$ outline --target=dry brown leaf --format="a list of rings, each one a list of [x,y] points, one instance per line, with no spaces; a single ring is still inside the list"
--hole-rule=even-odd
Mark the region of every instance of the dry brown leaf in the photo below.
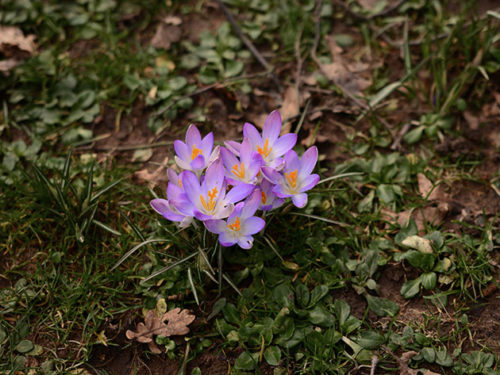
[[[172,43],[178,42],[181,37],[181,28],[176,25],[162,23],[159,24],[153,37],[151,40],[151,45],[158,49],[166,49],[166,50],[170,49]]]
[[[135,177],[141,180],[149,182],[153,186],[157,185],[161,181],[167,181],[167,176],[164,172],[166,167],[167,167],[169,158],[165,157],[160,166],[153,171],[149,172],[148,168],[143,169],[134,173]]]
[[[372,10],[378,2],[380,0],[357,0],[358,3],[364,8],[370,10]]]
[[[7,72],[9,71],[18,65],[20,62],[19,60],[12,58],[10,59],[8,59],[0,61],[0,71],[3,72]]]
[[[328,35],[326,38],[332,58],[332,63],[320,64],[320,69],[325,76],[334,83],[343,87],[353,95],[358,95],[365,89],[371,85],[371,79],[362,77],[361,73],[368,70],[368,65],[363,63],[346,61],[341,54],[342,50],[336,43],[334,37]]]
[[[189,331],[188,325],[195,319],[194,315],[189,314],[188,310],[181,310],[180,308],[176,308],[158,316],[155,310],[150,310],[146,315],[144,322],[137,323],[136,332],[129,330],[126,331],[126,337],[131,340],[135,340],[141,343],[148,343],[150,350],[154,353],[158,354],[162,352],[156,345],[152,336],[159,335],[166,337],[177,335],[186,335]],[[167,325],[164,321],[168,321]]]
[[[295,116],[300,113],[300,105],[301,105],[298,93],[295,87],[290,86],[285,90],[283,103],[280,109],[280,113],[284,122],[287,119]],[[290,132],[291,125],[289,121],[284,123],[282,127],[282,135]]]
[[[0,52],[5,53],[9,49],[14,47],[22,51],[28,52],[29,54],[33,54],[36,50],[36,45],[34,41],[35,37],[36,36],[32,35],[24,36],[22,30],[17,27],[9,26],[0,26]]]
[[[422,375],[442,375],[439,373],[434,372],[429,370],[428,370]]]
[[[408,364],[411,359],[412,358],[418,354],[418,353],[414,351],[410,351],[402,354],[401,358],[399,360],[399,375],[417,375],[419,371],[412,369],[408,368]]]
[[[431,192],[433,188],[432,182],[422,173],[417,174],[418,184],[420,194],[423,198],[427,198]]]
[[[180,17],[174,16],[168,16],[162,19],[163,24],[164,23],[170,25],[178,26],[182,23],[182,19]]]

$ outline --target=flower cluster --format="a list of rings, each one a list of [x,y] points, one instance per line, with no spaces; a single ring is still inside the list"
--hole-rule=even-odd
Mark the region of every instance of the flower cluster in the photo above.
[[[286,198],[290,198],[295,206],[301,208],[307,204],[307,192],[319,182],[318,174],[311,174],[317,161],[318,152],[315,146],[308,149],[300,159],[293,149],[297,140],[297,134],[285,134],[280,137],[281,125],[281,117],[278,111],[273,111],[265,121],[262,134],[251,124],[246,123],[243,129],[244,137],[242,142],[226,141],[223,146],[214,148],[213,134],[210,133],[202,139],[198,129],[191,124],[187,132],[185,142],[178,140],[174,142],[176,164],[182,171],[178,174],[172,169],[168,169],[167,199],[155,199],[151,201],[152,208],[169,220],[178,222],[181,227],[189,226],[195,218],[203,222],[208,231],[219,235],[219,241],[222,246],[231,246],[236,244],[245,249],[251,248],[253,243],[253,235],[264,229],[265,221],[256,215],[257,210],[268,211],[281,206]]]

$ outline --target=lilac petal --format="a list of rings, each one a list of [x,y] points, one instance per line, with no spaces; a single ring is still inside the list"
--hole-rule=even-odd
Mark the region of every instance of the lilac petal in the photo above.
[[[265,221],[262,218],[253,216],[245,220],[244,229],[245,235],[251,235],[259,232],[263,229],[265,225]]]
[[[178,200],[184,192],[178,185],[176,185],[174,181],[170,182],[169,182],[167,186],[167,198],[170,200]]]
[[[273,209],[273,205],[264,205],[260,207],[260,210],[265,211],[269,211]]]
[[[265,121],[263,128],[262,139],[268,139],[270,144],[273,145],[273,144],[279,136],[281,129],[282,122],[280,113],[276,110],[269,114]]]
[[[292,201],[295,206],[299,208],[302,208],[307,204],[308,198],[307,194],[303,193],[299,193],[301,194],[293,195],[292,197]]]
[[[179,168],[180,168],[183,170],[190,170],[191,168],[189,163],[183,160],[177,156],[174,156],[174,159]],[[189,160],[188,158],[187,160]]]
[[[180,159],[187,161],[191,160],[189,149],[185,143],[179,140],[175,140],[177,141],[174,141],[174,148],[177,155]]]
[[[191,124],[188,129],[186,135],[186,144],[189,146],[187,147],[195,145],[199,148],[200,148],[201,144],[202,144],[200,132],[194,124]]]
[[[220,153],[220,146],[216,146],[210,155],[208,162],[208,166],[209,166],[219,159]]]
[[[284,191],[282,185],[275,185],[272,189],[271,191],[279,198],[287,198],[292,196],[292,194],[290,194]]]
[[[240,147],[240,159],[244,164],[248,165],[252,157],[252,146],[248,138],[244,138],[244,139]]]
[[[212,151],[214,141],[214,137],[212,131],[205,136],[201,142],[201,147],[203,154],[203,155],[208,156]]]
[[[291,133],[290,134],[286,134],[282,136],[276,140],[273,146],[272,153],[274,157],[278,157],[283,155],[294,147],[297,141],[297,134]]]
[[[253,152],[249,161],[248,162],[244,162],[245,164],[245,168],[247,168],[249,177],[250,179],[256,176],[260,170],[261,166],[265,164],[264,160],[261,155],[257,152]]]
[[[197,157],[190,162],[190,167],[194,170],[200,170],[204,168],[205,166],[205,159],[203,155],[198,155]]]
[[[170,206],[168,201],[164,199],[154,199],[150,201],[150,204],[151,206],[157,213],[162,214],[167,211],[170,211]]]
[[[317,161],[318,155],[318,150],[316,146],[313,146],[304,152],[301,159],[301,166],[299,170],[299,176],[304,177],[310,175],[314,168]]]
[[[222,246],[227,247],[234,245],[236,242],[236,240],[228,235],[227,232],[224,232],[219,235],[219,242]]]
[[[215,218],[213,216],[207,215],[203,213],[196,209],[195,209],[193,213],[194,213],[194,217],[199,220],[205,222],[203,221],[212,220]]]
[[[261,191],[257,189],[255,190],[254,190],[251,196],[244,202],[244,206],[241,213],[241,217],[244,218],[249,218],[254,215],[259,206],[261,202]],[[254,233],[249,233],[252,234]]]
[[[280,207],[284,203],[284,199],[278,198],[276,199],[275,199],[273,203],[272,208],[273,209]]]
[[[292,150],[290,150],[286,153],[285,158],[285,162],[284,169],[286,173],[296,170],[298,171],[300,168],[300,161],[296,152]]]
[[[311,189],[318,183],[320,178],[319,175],[315,174],[314,174],[307,176],[303,182],[302,181],[303,186],[299,190],[301,194],[302,193]]]
[[[242,200],[248,196],[255,188],[255,186],[251,184],[248,184],[242,183],[238,185],[233,187],[227,194],[225,198],[225,201],[229,203],[234,203]]]
[[[153,199],[150,203],[151,207],[157,212],[159,213],[167,219],[173,221],[181,221],[186,217],[183,215],[181,215],[172,210],[168,201],[164,199]]]
[[[269,162],[267,165],[277,171],[281,171],[283,169],[284,165],[284,159],[280,157],[277,158]]]
[[[241,216],[242,210],[245,204],[244,202],[240,202],[234,206],[234,210],[233,211],[229,216],[227,220],[228,223],[233,221],[233,219],[239,216]]]
[[[194,208],[193,203],[188,200],[186,195],[182,195],[184,196],[178,199],[172,200],[170,200],[170,202],[171,206],[175,207],[182,215],[189,216],[194,216]]]
[[[239,165],[240,164],[238,160],[232,152],[221,146],[220,151],[220,155],[224,165],[228,171],[228,172],[232,172],[232,167],[237,164]]]
[[[219,234],[224,232],[226,228],[226,222],[222,220],[208,220],[204,222],[206,229],[212,233]]]
[[[179,186],[179,177],[176,172],[175,172],[173,168],[168,168],[167,173],[168,178],[169,182],[171,182]]]
[[[204,182],[208,189],[212,189],[217,186],[217,192],[221,192],[221,186],[224,180],[224,168],[221,160],[219,159],[207,168]]]
[[[234,154],[235,156],[239,156],[240,152],[240,148],[241,146],[238,142],[234,141],[225,141],[224,144],[228,150]]]
[[[181,181],[187,196],[191,203],[195,205],[199,202],[199,198],[201,193],[200,191],[200,187],[198,179],[194,173],[188,170],[182,177]]]
[[[277,184],[281,182],[283,178],[281,174],[279,173],[274,169],[270,167],[265,166],[261,168],[261,171],[263,175],[269,182],[273,184]]]
[[[253,245],[253,237],[251,236],[243,236],[239,238],[237,242],[240,247],[244,249],[250,249]]]
[[[245,123],[243,129],[244,138],[248,139],[252,147],[255,151],[257,146],[261,146],[262,142],[262,139],[258,131],[253,125],[249,123]]]
[[[191,222],[192,224],[194,218],[191,216],[187,216],[179,223],[179,227],[181,228],[185,228],[191,225]]]

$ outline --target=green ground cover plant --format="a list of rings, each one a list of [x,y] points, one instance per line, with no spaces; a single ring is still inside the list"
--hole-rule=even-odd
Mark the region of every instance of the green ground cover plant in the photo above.
[[[461,374],[498,374],[500,341],[498,283],[500,238],[499,117],[499,10],[492,2],[419,0],[395,1],[176,1],[79,0],[75,1],[0,1],[0,374]],[[176,168],[174,142],[184,138],[192,122],[203,135],[213,133],[217,147],[227,140],[242,141],[247,121],[262,130],[267,115],[276,109],[281,113],[282,132],[298,136],[295,150],[300,157],[317,148],[319,157],[312,173],[320,175],[303,208],[291,201],[260,215],[266,222],[249,249],[229,245],[201,221],[182,227],[154,212],[149,201],[166,199],[167,168]]]

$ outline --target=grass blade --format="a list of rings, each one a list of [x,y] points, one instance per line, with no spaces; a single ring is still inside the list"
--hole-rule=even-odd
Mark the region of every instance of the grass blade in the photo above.
[[[349,173],[345,173],[329,177],[319,181],[317,185],[330,181],[337,179],[340,179],[346,177],[361,175],[363,175],[366,173],[362,172],[347,172]]]
[[[350,225],[340,222],[314,215],[301,213],[295,212],[290,212],[289,214],[298,216],[302,216],[317,220],[318,220],[333,224],[343,227],[350,227]]]
[[[142,247],[148,244],[155,242],[168,242],[171,240],[165,239],[150,239],[145,241],[144,241],[139,244],[135,246],[120,258],[110,270],[111,272],[115,269],[137,250]]]
[[[199,306],[199,301],[197,293],[192,277],[191,267],[189,267],[188,270],[188,280],[192,290],[193,294],[193,295],[198,306]]]
[[[163,273],[179,265],[196,256],[198,252],[195,252],[186,257],[163,268],[155,272],[141,281],[141,283],[142,283],[146,282]]]
[[[120,236],[123,234],[119,232],[105,224],[95,219],[93,219],[92,222],[93,223],[98,226],[107,231],[115,235]]]

